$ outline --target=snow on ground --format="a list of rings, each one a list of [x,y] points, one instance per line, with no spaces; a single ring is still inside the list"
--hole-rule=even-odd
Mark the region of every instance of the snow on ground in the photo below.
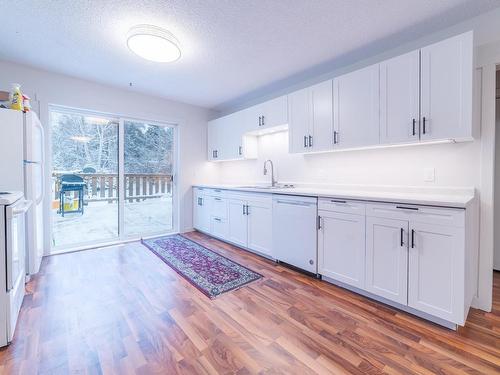
[[[53,245],[58,247],[85,243],[101,240],[105,241],[114,239],[118,237],[118,207],[117,202],[110,203],[106,202],[90,202],[84,208],[84,214],[76,213],[66,214],[63,218],[56,210],[52,210],[52,235]],[[145,236],[152,233],[166,232],[172,229],[172,200],[170,196],[160,198],[148,199],[138,202],[125,201],[124,220],[125,235]]]

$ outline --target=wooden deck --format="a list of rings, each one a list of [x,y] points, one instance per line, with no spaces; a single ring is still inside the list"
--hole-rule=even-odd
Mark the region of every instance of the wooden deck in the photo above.
[[[372,374],[457,374],[461,373],[496,374],[500,373],[500,274],[494,276],[494,312],[471,311],[466,327],[454,332],[321,281],[306,276],[193,231],[189,237],[264,275],[263,279],[213,300],[207,298],[139,243],[54,256],[45,258],[40,272],[29,285],[13,344],[0,352],[0,372],[7,374],[181,374],[327,374],[331,373]]]

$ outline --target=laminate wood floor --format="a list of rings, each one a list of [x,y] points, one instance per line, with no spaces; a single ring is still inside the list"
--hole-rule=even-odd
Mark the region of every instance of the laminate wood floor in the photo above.
[[[211,301],[139,243],[53,256],[44,259],[40,273],[30,282],[13,343],[0,351],[0,371],[5,374],[251,374],[259,373],[280,374],[318,374],[341,373],[364,374],[456,374],[461,373],[500,374],[500,275],[496,273],[494,279],[494,309],[491,314],[472,309],[466,326],[457,332],[451,331],[324,282],[309,277],[194,231],[188,237],[264,275],[263,279]]]

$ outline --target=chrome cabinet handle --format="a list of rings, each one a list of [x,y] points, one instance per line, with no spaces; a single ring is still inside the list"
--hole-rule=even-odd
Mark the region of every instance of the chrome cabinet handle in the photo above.
[[[403,238],[404,234],[404,230],[402,227],[400,230],[400,246],[402,247],[404,246],[404,242]]]
[[[266,116],[262,115],[262,126],[266,125],[265,124],[265,117]]]
[[[422,127],[423,133],[424,134],[426,134],[426,118],[425,115],[422,119],[423,123],[423,129]]]
[[[241,155],[242,155],[242,146],[239,146],[238,150],[238,154]]]
[[[338,132],[336,131],[334,131],[334,144],[337,144],[338,142]]]
[[[307,207],[315,204],[311,203],[294,201],[276,200],[276,203],[281,204],[291,205],[298,206],[303,206]]]
[[[304,135],[304,148],[305,148],[309,147],[307,145],[307,137],[308,136]]]
[[[417,211],[420,209],[417,207],[412,207],[400,206],[396,206],[397,209],[412,210]]]
[[[216,217],[214,217],[214,220],[220,222],[221,222],[221,219]]]
[[[309,136],[309,145],[307,146],[312,147],[313,146],[313,142],[312,144],[313,141],[313,138],[310,134]]]
[[[416,134],[416,120],[414,117],[412,120],[412,135],[415,136]]]
[[[415,230],[412,229],[411,232],[411,248],[414,248],[415,246]]]
[[[337,203],[345,204],[348,202],[344,200],[337,200],[333,199],[329,201],[332,201],[330,202]]]

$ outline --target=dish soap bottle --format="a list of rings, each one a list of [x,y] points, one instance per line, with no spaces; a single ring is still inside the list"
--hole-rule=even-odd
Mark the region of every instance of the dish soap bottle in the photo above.
[[[23,110],[23,96],[20,89],[20,84],[14,83],[12,85],[11,100],[11,104],[10,108],[14,110]]]

